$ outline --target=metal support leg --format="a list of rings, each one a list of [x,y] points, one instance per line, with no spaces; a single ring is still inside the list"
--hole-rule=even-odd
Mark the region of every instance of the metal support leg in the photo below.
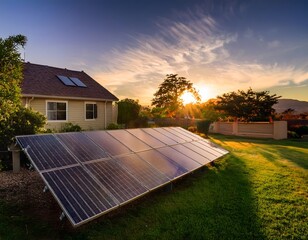
[[[66,213],[62,212],[59,218],[61,222],[65,217],[65,214]]]

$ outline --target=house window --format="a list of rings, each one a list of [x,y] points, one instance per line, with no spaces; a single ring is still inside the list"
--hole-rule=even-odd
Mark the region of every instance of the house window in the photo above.
[[[67,102],[56,102],[48,101],[47,104],[47,120],[50,121],[66,121],[67,119]]]
[[[92,120],[97,118],[97,104],[95,103],[86,103],[85,106],[85,110],[86,120]]]

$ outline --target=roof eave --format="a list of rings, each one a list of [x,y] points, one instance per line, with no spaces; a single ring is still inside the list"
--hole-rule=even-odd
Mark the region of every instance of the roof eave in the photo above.
[[[89,98],[81,97],[63,96],[58,96],[48,95],[30,94],[22,94],[22,97],[31,97],[38,98],[55,99],[62,99],[79,100],[84,100],[99,101],[103,101],[103,102],[107,101],[111,101],[111,102],[115,101],[119,101],[119,99],[117,98],[110,99],[96,98]]]

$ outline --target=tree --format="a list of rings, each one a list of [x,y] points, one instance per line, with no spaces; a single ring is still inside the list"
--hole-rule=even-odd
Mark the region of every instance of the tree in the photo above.
[[[273,115],[275,111],[272,106],[278,102],[278,100],[281,96],[274,95],[270,95],[268,91],[254,92],[250,87],[246,92],[242,90],[238,90],[237,92],[233,92],[227,93],[217,97],[218,101],[214,109],[224,112],[226,115],[246,121],[262,121],[267,120]]]
[[[178,77],[177,74],[168,74],[164,80],[164,81],[159,87],[152,100],[152,106],[156,106],[156,109],[161,109],[161,114],[164,114],[169,117],[174,117],[179,110],[183,107],[183,102],[181,99],[181,95],[186,91],[192,93],[197,101],[200,101],[200,96],[196,89],[192,86],[194,85],[184,77]]]
[[[127,99],[122,100],[118,102],[118,123],[128,125],[130,122],[135,120],[138,119],[139,114],[141,107],[141,106],[138,101],[139,100],[135,100],[126,98]]]
[[[13,137],[18,134],[32,134],[45,124],[45,120],[44,116],[29,109],[25,109],[22,105],[21,100],[21,89],[20,85],[23,77],[22,70],[23,65],[18,48],[25,46],[27,40],[25,36],[21,35],[14,36],[11,36],[5,39],[0,38],[0,115],[0,150],[6,150],[8,145],[11,143]]]

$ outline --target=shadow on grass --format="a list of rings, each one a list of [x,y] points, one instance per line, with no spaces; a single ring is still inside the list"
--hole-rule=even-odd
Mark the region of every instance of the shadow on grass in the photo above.
[[[277,159],[284,159],[288,161],[292,162],[296,164],[300,167],[304,169],[308,169],[308,143],[306,142],[295,139],[278,140],[268,139],[260,139],[240,137],[228,136],[221,135],[216,134],[213,136],[224,144],[228,146],[228,142],[236,142],[241,145],[246,144],[263,144],[267,145],[267,149],[271,149],[269,150],[259,149],[261,154],[265,157],[270,161],[277,161]]]

